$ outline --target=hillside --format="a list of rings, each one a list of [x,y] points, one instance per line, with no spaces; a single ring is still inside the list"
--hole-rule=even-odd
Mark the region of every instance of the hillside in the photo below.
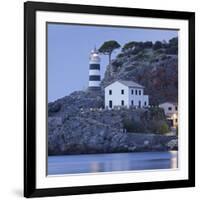
[[[124,108],[119,110],[110,110],[102,109],[103,105],[103,93],[100,91],[96,92],[86,91],[76,91],[70,95],[48,104],[48,151],[49,155],[73,154],[92,153],[134,152],[143,151],[164,151],[177,149],[177,136],[166,136],[162,134],[166,132],[166,121],[163,110],[159,108],[139,109],[128,109]]]
[[[166,136],[161,133],[163,125],[165,121],[164,113],[160,110],[153,110],[141,109],[133,110],[129,109],[113,110],[104,110],[98,109],[94,110],[86,109],[82,109],[75,112],[70,111],[62,112],[61,110],[48,117],[48,151],[49,155],[72,154],[108,153],[123,152],[157,151],[165,151],[177,149],[177,136]]]
[[[106,69],[105,75],[101,83],[101,90],[97,91],[75,91],[69,95],[48,104],[48,151],[49,155],[71,154],[92,153],[136,152],[137,151],[164,151],[178,149],[177,136],[169,136],[163,134],[170,131],[163,110],[157,107],[136,109],[132,108],[130,109],[122,108],[119,110],[110,110],[104,109],[104,87],[113,81],[119,79],[128,80],[132,80],[140,84],[145,86],[145,92],[149,95],[151,104],[157,104],[164,101],[177,101],[178,95],[178,82],[177,80],[178,70],[177,43],[176,38],[167,43],[156,42],[154,45],[152,42],[139,43],[131,42],[125,45],[122,50]]]
[[[178,98],[178,43],[177,38],[173,38],[167,43],[162,43],[157,41],[157,43],[153,44],[150,42],[129,42],[123,47],[121,52],[117,55],[116,59],[112,60],[111,64],[107,66],[106,71],[104,77],[102,81],[102,89],[107,85],[114,80],[122,79],[125,80],[131,80],[145,86],[145,92],[149,95],[150,99],[150,104],[158,104],[166,101],[177,102]]]

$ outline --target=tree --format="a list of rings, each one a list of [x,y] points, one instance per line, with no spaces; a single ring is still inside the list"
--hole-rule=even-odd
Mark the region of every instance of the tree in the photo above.
[[[120,48],[120,44],[116,41],[115,40],[112,40],[104,42],[102,46],[99,48],[99,52],[105,55],[108,55],[109,59],[109,65],[111,62],[111,55],[115,49]]]
[[[169,45],[172,46],[176,46],[177,48],[178,44],[178,37],[175,37],[169,40]]]
[[[173,38],[169,40],[168,48],[166,49],[166,53],[169,54],[173,54],[177,55],[178,53],[178,38],[176,37]]]
[[[154,45],[153,44],[153,49],[156,50],[162,48],[162,43],[160,41],[156,41]]]
[[[123,46],[122,50],[123,52],[127,50],[131,49],[136,46],[137,42],[133,41],[127,43]]]
[[[152,48],[153,44],[151,41],[147,41],[145,42],[144,42],[143,46],[144,44],[144,48]]]

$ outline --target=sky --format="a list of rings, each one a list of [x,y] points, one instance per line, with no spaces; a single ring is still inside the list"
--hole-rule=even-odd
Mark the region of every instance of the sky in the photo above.
[[[47,42],[48,76],[48,102],[51,102],[70,94],[74,91],[87,89],[88,85],[89,73],[89,55],[91,51],[95,46],[98,48],[106,41],[111,40],[115,40],[123,47],[124,44],[133,41],[150,41],[154,42],[158,40],[160,41],[165,40],[167,41],[173,37],[178,36],[178,32],[174,30],[150,29],[133,28],[117,27],[110,27],[81,25],[59,24],[55,24],[49,23],[47,28],[48,34]],[[103,55],[101,57],[101,79],[103,78],[106,67],[108,63],[108,57]],[[113,60],[121,50],[121,47],[113,53],[112,58]]]

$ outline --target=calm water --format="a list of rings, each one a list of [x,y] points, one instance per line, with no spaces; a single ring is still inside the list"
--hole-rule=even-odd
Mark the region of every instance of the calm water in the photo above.
[[[105,172],[116,171],[139,170],[165,169],[173,169],[178,167],[178,155],[177,151],[172,151],[168,152],[153,152],[131,153],[126,153],[104,154],[80,155],[55,156],[48,156],[48,175],[65,174],[84,173]]]

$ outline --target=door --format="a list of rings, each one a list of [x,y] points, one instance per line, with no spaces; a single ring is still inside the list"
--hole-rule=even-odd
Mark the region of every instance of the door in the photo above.
[[[112,108],[112,101],[110,99],[109,104],[109,108]]]
[[[141,101],[139,101],[139,108],[141,108]]]

